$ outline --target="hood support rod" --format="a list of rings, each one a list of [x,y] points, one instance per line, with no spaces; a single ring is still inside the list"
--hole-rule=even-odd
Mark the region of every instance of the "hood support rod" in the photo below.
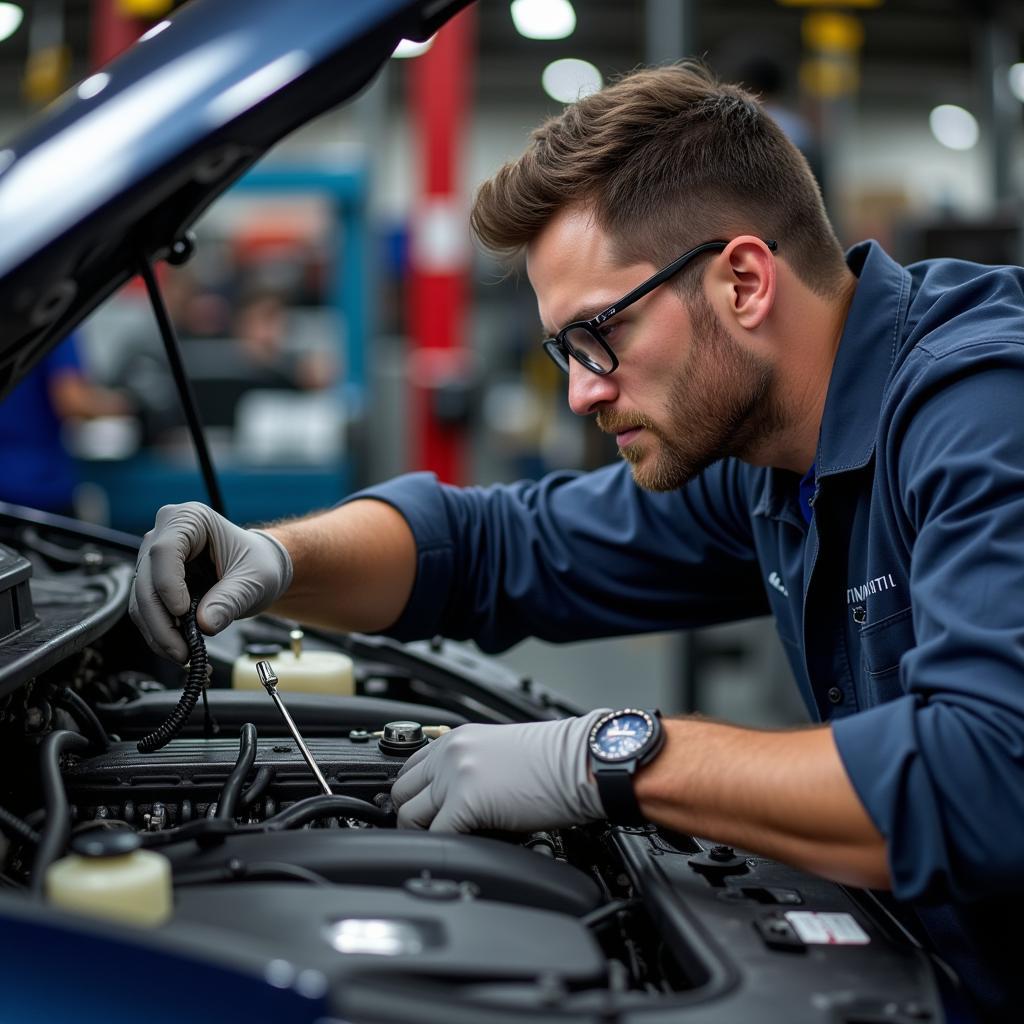
[[[227,512],[206,441],[192,388],[185,371],[179,342],[165,305],[151,265],[147,257],[142,253],[139,262],[139,270],[145,284],[164,345],[177,390],[179,394],[208,495],[210,507],[227,519]]]

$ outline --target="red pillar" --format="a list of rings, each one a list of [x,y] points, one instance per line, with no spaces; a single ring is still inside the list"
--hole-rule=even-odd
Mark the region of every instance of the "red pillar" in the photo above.
[[[129,16],[123,13],[119,0],[93,0],[92,12],[91,51],[91,67],[97,68],[111,61],[130,46],[145,32],[149,22],[140,18]]]
[[[444,26],[426,53],[411,60],[409,79],[410,109],[415,133],[414,166],[419,179],[411,217],[410,273],[407,314],[412,386],[410,418],[410,452],[414,468],[432,470],[445,482],[462,483],[465,471],[465,437],[462,425],[440,422],[435,414],[432,388],[446,381],[464,379],[468,367],[465,334],[469,256],[468,205],[464,200],[459,164],[469,105],[475,38],[475,9],[468,8]]]

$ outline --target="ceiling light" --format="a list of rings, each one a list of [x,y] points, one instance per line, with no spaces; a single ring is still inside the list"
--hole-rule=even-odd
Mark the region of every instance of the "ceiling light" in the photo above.
[[[593,64],[580,59],[568,58],[554,61],[546,67],[542,75],[542,84],[545,92],[552,98],[563,103],[572,103],[600,89],[604,81],[599,71]]]
[[[0,42],[7,39],[15,33],[21,24],[24,14],[20,5],[14,3],[0,2]]]
[[[514,0],[511,4],[511,15],[517,31],[526,38],[548,40],[565,38],[572,34],[576,26],[576,16],[571,0]]]
[[[1024,63],[1016,63],[1010,67],[1008,74],[1010,88],[1014,96],[1024,104]]]
[[[956,150],[969,150],[977,143],[979,135],[978,123],[972,114],[960,106],[945,104],[933,109],[929,116],[929,122],[933,135],[937,141],[948,148]]]
[[[430,48],[434,40],[434,36],[432,36],[424,42],[418,42],[406,39],[402,39],[392,53],[392,57],[399,58],[411,58],[419,56],[427,52]]]

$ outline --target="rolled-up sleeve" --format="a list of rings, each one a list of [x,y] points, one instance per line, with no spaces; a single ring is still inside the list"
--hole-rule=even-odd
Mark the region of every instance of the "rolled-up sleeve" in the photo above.
[[[410,474],[352,496],[387,501],[406,518],[416,539],[419,561],[412,595],[399,621],[386,632],[403,640],[441,634],[457,639],[473,639],[486,651],[502,650],[528,636],[559,642],[691,626],[765,613],[767,606],[750,535],[749,515],[743,504],[741,470],[733,463],[718,463],[682,490],[659,495],[640,490],[633,482],[627,465],[616,465],[590,473],[555,473],[540,480],[482,488],[457,488],[439,484],[431,474]]]
[[[938,359],[922,351],[919,373],[892,422],[887,443],[892,488],[899,491],[904,541],[911,548],[911,595],[916,645],[903,655],[900,668],[904,697],[834,722],[833,731],[843,763],[865,807],[888,842],[894,894],[903,900],[979,899],[1004,889],[1019,891],[1024,852],[1024,414],[1024,344],[989,340]]]

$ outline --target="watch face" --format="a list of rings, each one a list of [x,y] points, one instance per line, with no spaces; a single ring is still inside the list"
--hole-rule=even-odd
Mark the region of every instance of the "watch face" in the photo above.
[[[591,751],[603,761],[625,761],[635,756],[649,739],[653,731],[653,724],[646,715],[639,712],[629,711],[617,714],[599,725],[591,740]]]

